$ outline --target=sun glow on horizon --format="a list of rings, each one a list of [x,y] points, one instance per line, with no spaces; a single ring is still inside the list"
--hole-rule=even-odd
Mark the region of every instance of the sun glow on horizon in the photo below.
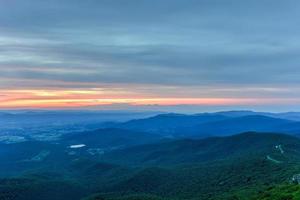
[[[124,92],[104,89],[76,90],[51,90],[41,89],[23,90],[17,89],[19,90],[0,90],[0,109],[31,108],[71,108],[95,106],[102,106],[118,104],[126,104],[134,106],[152,105],[165,106],[188,105],[205,105],[209,106],[228,105],[254,105],[277,104],[282,104],[299,103],[300,99],[288,98],[283,99],[277,98],[242,98],[220,97],[194,97],[190,98],[184,97],[169,97],[145,96],[128,92]]]

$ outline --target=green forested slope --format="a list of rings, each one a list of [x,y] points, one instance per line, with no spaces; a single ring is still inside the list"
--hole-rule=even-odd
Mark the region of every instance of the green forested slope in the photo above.
[[[237,199],[243,200],[264,199],[268,200],[282,192],[283,200],[288,195],[293,195],[291,199],[297,199],[296,186],[290,185],[289,181],[292,176],[300,173],[300,140],[290,136],[278,134],[245,133],[229,137],[221,138],[212,138],[201,140],[180,140],[126,148],[113,151],[102,156],[90,157],[85,157],[83,153],[73,157],[61,156],[60,148],[54,148],[53,154],[46,159],[44,164],[24,172],[20,175],[0,179],[0,191],[2,199],[9,197],[14,200],[45,200],[49,199],[62,200],[67,199],[78,200],[82,199],[131,200],[145,199],[156,200],[170,200],[187,199],[191,200],[202,199],[206,200]],[[14,158],[23,157],[15,154]],[[32,145],[29,152],[34,151]],[[43,148],[48,147],[43,144]]]

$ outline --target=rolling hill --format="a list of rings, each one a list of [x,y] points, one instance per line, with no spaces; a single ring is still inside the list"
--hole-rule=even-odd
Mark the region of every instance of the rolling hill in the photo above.
[[[132,120],[127,122],[114,125],[116,127],[124,129],[140,131],[163,135],[166,136],[173,136],[177,137],[180,136],[184,136],[188,133],[193,131],[195,127],[205,123],[222,120],[227,119],[227,117],[220,115],[203,114],[199,115],[194,115],[172,114],[163,114],[152,117],[143,119]]]
[[[298,135],[300,132],[300,122],[262,115],[249,114],[248,112],[238,113],[229,113],[225,113],[188,115],[166,114],[144,119],[134,120],[114,125],[115,127],[119,127],[123,129],[148,132],[165,136],[195,138],[202,138],[214,136],[223,136],[237,134],[244,132],[254,131],[259,132],[278,132]],[[242,115],[246,113],[250,115]]]
[[[134,174],[96,195],[98,198],[109,199],[118,199],[125,195],[149,195],[155,197],[170,199],[251,199],[261,191],[280,183],[287,182],[295,174],[300,173],[300,143],[299,139],[287,135],[277,134],[251,133],[245,133],[234,136],[221,138],[212,138],[201,140],[184,140],[154,145],[147,145],[116,151],[106,155],[105,157],[116,163],[122,163],[122,165],[135,166],[140,166],[140,169]],[[141,197],[132,197],[132,199],[144,199]]]
[[[213,200],[217,199],[235,199],[252,200],[270,187],[276,188],[278,184],[288,184],[293,175],[300,173],[300,139],[289,135],[272,133],[261,133],[249,132],[227,137],[212,137],[204,139],[191,139],[161,140],[161,137],[147,133],[126,131],[118,129],[102,129],[97,131],[75,134],[55,142],[41,142],[37,141],[12,144],[2,144],[0,155],[2,176],[7,176],[0,179],[0,188],[2,197],[18,200],[30,199],[35,200],[46,199],[50,196],[58,200],[70,199],[117,200],[150,199],[154,200],[203,199]],[[121,140],[124,144],[123,148],[114,149],[96,154],[91,154],[88,149],[107,148],[109,143],[113,143],[115,138],[119,146]],[[86,144],[72,149],[70,145]],[[143,142],[151,139],[151,144]],[[60,190],[56,189],[58,185],[62,186]],[[138,134],[139,138],[132,138]]]
[[[199,140],[193,139],[184,139],[173,141],[168,141],[154,144],[142,145],[113,151],[103,155],[102,159],[107,162],[111,162],[132,165],[142,165],[159,166],[164,165],[187,164],[213,161],[225,159],[250,156],[251,155],[265,157],[267,152],[276,154],[280,153],[275,147],[278,145],[283,145],[287,152],[289,149],[291,152],[290,156],[295,155],[297,158],[300,154],[300,140],[294,137],[287,135],[271,133],[259,133],[250,132],[227,137],[213,137]]]

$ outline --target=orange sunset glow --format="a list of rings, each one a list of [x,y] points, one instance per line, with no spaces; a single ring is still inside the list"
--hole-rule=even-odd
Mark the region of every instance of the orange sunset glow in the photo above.
[[[194,98],[172,97],[166,97],[162,98],[158,97],[144,97],[140,95],[127,92],[122,93],[119,91],[110,91],[98,89],[92,90],[2,90],[0,96],[0,108],[4,109],[13,108],[71,108],[95,106],[102,106],[116,104],[141,105],[158,105],[162,106],[185,105],[207,105],[211,106],[216,105],[259,105],[277,103],[297,103],[298,99],[259,98]]]

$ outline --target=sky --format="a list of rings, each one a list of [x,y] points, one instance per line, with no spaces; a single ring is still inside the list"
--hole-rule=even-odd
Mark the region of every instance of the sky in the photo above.
[[[53,108],[130,109],[163,109],[196,110],[232,108],[268,110],[276,111],[287,110],[300,110],[300,31],[300,2],[296,0],[243,0],[79,0],[0,0],[0,109]]]

